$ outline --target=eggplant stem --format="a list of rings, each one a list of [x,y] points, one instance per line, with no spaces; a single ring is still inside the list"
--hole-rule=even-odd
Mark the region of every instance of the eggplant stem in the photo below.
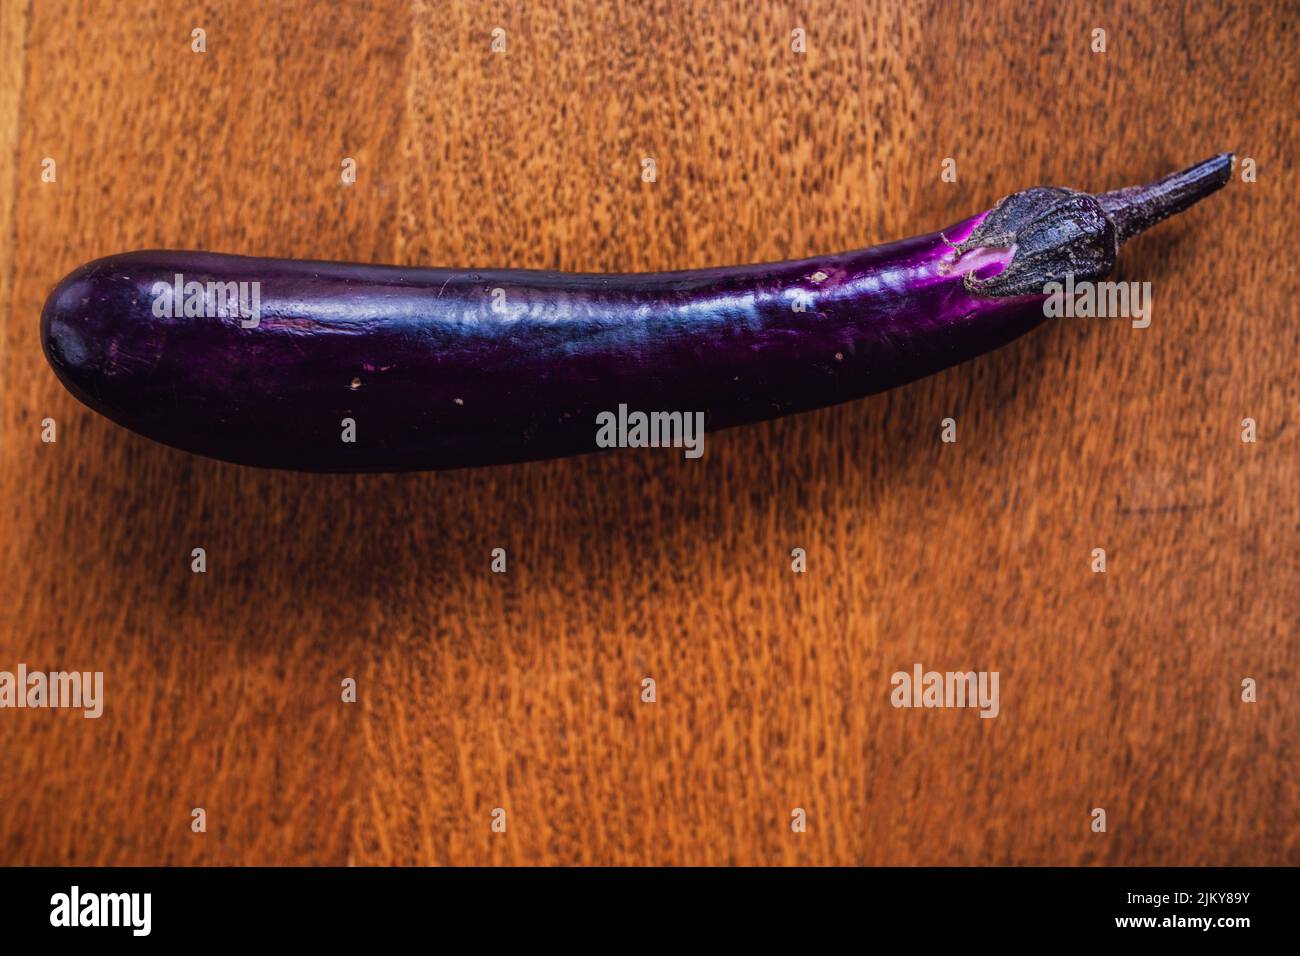
[[[1225,152],[1149,184],[1124,188],[1094,196],[1115,226],[1117,243],[1122,243],[1163,220],[1187,208],[1226,185],[1231,175],[1233,164],[1233,153]]]

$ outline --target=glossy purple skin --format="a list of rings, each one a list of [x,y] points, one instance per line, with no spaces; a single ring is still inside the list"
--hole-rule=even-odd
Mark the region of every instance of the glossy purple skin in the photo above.
[[[1000,346],[1043,322],[1042,296],[995,298],[969,293],[961,278],[974,267],[951,250],[983,220],[983,214],[938,233],[860,251],[790,262],[653,274],[571,274],[521,270],[469,271],[251,258],[198,252],[146,251],[102,258],[73,271],[50,295],[42,316],[42,342],[49,362],[67,388],[90,407],[140,434],[194,453],[251,465],[342,472],[436,469],[548,458],[596,450],[596,415],[603,410],[702,411],[709,430],[839,403],[909,382]],[[170,283],[177,272],[190,282],[260,282],[260,324],[242,329],[238,316],[208,318],[155,317],[155,282]],[[344,418],[356,421],[354,444],[341,441]],[[975,273],[982,278],[1003,266],[985,262]],[[802,293],[806,311],[793,308]]]

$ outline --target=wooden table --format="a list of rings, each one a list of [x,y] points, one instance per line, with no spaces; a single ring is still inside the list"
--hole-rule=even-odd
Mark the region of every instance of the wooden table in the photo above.
[[[0,7],[0,403],[0,668],[102,670],[106,709],[96,721],[65,710],[0,710],[0,864],[1297,864],[1298,448],[1296,202],[1297,5],[817,2],[583,3],[12,3]],[[41,355],[37,320],[46,293],[72,267],[97,256],[148,246],[383,262],[644,271],[804,256],[930,231],[1040,182],[1096,191],[1147,180],[1227,148],[1255,161],[1257,173],[1126,248],[1117,279],[1153,283],[1152,325],[1065,318],[998,352],[884,396],[708,438],[703,460],[647,450],[461,473],[336,477],[264,472],[194,458],[134,436],[84,408],[60,387]],[[1001,714],[892,708],[890,674],[924,667],[1000,672]],[[958,422],[957,444],[938,441],[943,418]],[[506,575],[489,571],[495,547],[509,553]],[[791,573],[794,547],[807,549],[807,573]],[[191,573],[194,547],[206,549],[207,573]],[[1241,701],[1243,678],[1257,681],[1258,702]],[[42,419],[56,420],[57,443],[42,442]]]

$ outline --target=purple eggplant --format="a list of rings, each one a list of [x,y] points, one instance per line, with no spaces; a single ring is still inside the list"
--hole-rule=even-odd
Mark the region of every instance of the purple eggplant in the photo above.
[[[541,459],[597,450],[602,422],[620,410],[701,415],[710,430],[843,402],[914,380],[998,347],[1043,323],[1047,283],[1101,279],[1112,270],[1120,243],[1226,184],[1232,156],[1224,153],[1153,184],[1097,195],[1046,186],[1015,193],[985,212],[936,233],[873,248],[788,262],[648,274],[579,274],[518,270],[453,270],[258,258],[188,251],[141,251],[102,258],[76,269],[53,290],[42,313],[42,342],[48,361],[65,387],[91,408],[135,432],[187,451],[243,464],[313,471],[349,472],[436,469]]]

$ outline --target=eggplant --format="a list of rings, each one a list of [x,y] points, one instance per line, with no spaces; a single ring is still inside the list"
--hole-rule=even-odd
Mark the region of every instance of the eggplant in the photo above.
[[[1048,283],[1099,279],[1110,273],[1122,242],[1225,185],[1233,164],[1227,152],[1149,185],[1096,195],[1055,187],[1030,188],[942,231],[872,248],[787,262],[646,274],[580,274],[526,270],[459,270],[259,258],[191,251],[140,251],[100,258],[71,272],[49,295],[40,321],[43,350],[58,379],[82,402],[128,429],[178,449],[246,465],[328,472],[400,471],[498,464],[590,452],[608,443],[610,416],[635,412],[698,416],[712,430],[844,402],[909,382],[999,347],[1042,323]]]

